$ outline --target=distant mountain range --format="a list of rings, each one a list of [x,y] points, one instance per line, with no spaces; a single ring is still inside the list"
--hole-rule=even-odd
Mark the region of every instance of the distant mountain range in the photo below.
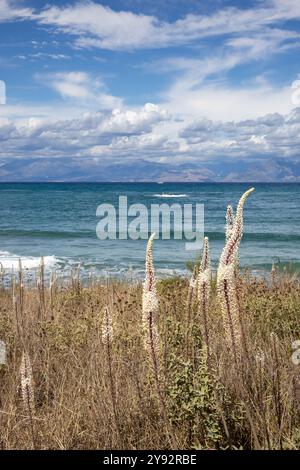
[[[215,162],[198,162],[177,164],[161,163],[143,160],[127,163],[110,164],[89,158],[76,158],[56,157],[58,158],[4,159],[0,160],[0,182],[33,182],[40,181],[57,182],[68,181],[73,182],[104,181],[111,182],[115,181],[122,182],[155,181],[184,182],[241,182],[245,181],[268,182],[300,182],[300,159],[295,160],[277,159],[264,159],[252,161],[230,161],[226,160]]]

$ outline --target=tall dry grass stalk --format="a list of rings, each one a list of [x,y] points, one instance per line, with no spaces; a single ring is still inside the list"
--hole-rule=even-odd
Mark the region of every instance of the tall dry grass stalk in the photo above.
[[[271,342],[271,351],[275,365],[273,373],[272,382],[273,393],[275,408],[278,430],[278,438],[281,451],[282,449],[282,426],[283,410],[282,386],[281,372],[280,363],[280,348],[279,339],[276,333],[271,332],[270,336]]]
[[[190,323],[191,311],[194,298],[195,292],[197,292],[197,284],[198,270],[197,263],[194,267],[191,277],[189,281],[188,295],[187,300],[188,319],[188,324]]]
[[[176,437],[173,433],[168,416],[165,399],[165,394],[161,385],[160,368],[160,349],[157,319],[159,308],[154,267],[153,258],[153,242],[156,234],[153,232],[148,241],[146,250],[145,273],[145,280],[143,286],[142,309],[142,321],[144,337],[144,345],[150,361],[156,387],[157,394],[169,439],[171,447],[176,449]]]
[[[116,392],[115,382],[114,378],[113,369],[112,342],[113,342],[113,325],[111,315],[108,307],[106,306],[104,309],[104,313],[102,323],[102,341],[105,347],[108,369],[109,383],[110,389],[111,399],[116,429],[121,439],[122,436],[120,428],[118,412]]]
[[[49,287],[49,292],[50,308],[51,320],[54,320],[54,308],[53,301],[55,293],[56,281],[56,274],[54,270],[52,270],[51,273]]]
[[[19,259],[19,267],[17,277],[19,282],[15,282],[17,281],[13,272],[12,285],[12,297],[13,305],[15,316],[16,326],[19,338],[22,343],[23,347],[25,347],[27,332],[26,318],[24,312],[25,296],[25,292],[23,280],[23,272],[21,259]]]
[[[190,340],[192,325],[192,313],[194,301],[195,294],[197,291],[197,284],[198,270],[197,263],[194,267],[189,283],[187,301],[187,305],[186,334],[186,356],[187,360],[188,360],[190,353]]]
[[[34,450],[36,448],[35,437],[35,428],[34,423],[35,409],[34,386],[32,370],[31,362],[28,353],[24,351],[22,355],[21,363],[20,368],[21,388],[22,398],[24,410],[29,418],[31,439],[32,439],[32,446]]]
[[[45,268],[44,259],[45,258],[41,257],[40,264],[39,273],[39,277],[37,281],[37,284],[39,296],[39,319],[47,317],[46,316],[46,310],[45,289]]]
[[[104,310],[104,312],[102,324],[102,338],[103,344],[108,345],[106,346],[111,347],[113,338],[113,328],[112,319],[108,307],[106,306]]]
[[[226,342],[233,355],[235,363],[238,364],[241,353],[241,338],[242,334],[241,330],[237,282],[236,263],[238,256],[238,252],[243,233],[243,209],[245,201],[255,188],[251,188],[243,194],[238,204],[232,229],[229,229],[228,238],[221,255],[217,275],[217,291],[223,317],[223,322]]]
[[[208,368],[210,368],[210,358],[211,350],[210,346],[209,323],[209,308],[211,285],[211,274],[210,263],[209,246],[209,242],[208,237],[205,237],[204,240],[203,252],[197,280],[197,289],[199,310],[201,321],[202,331],[202,335],[206,346],[207,362]]]

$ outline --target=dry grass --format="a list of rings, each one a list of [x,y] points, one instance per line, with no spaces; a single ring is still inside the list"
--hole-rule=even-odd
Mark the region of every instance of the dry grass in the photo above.
[[[166,449],[175,445],[179,448],[216,449],[295,449],[300,447],[300,428],[299,389],[300,367],[291,362],[292,342],[300,338],[300,285],[299,280],[273,274],[270,281],[258,280],[246,274],[238,280],[247,351],[242,353],[241,361],[237,367],[224,340],[222,316],[217,299],[215,278],[211,284],[211,296],[208,320],[210,351],[209,371],[202,333],[202,326],[197,304],[197,295],[190,297],[188,280],[174,279],[156,283],[160,309],[157,316],[160,347],[160,383],[167,414],[167,422],[159,402],[152,370],[144,345],[142,323],[142,286],[113,282],[103,285],[92,283],[84,288],[76,280],[66,288],[52,283],[51,290],[41,281],[36,288],[23,288],[22,275],[13,289],[1,289],[0,294],[0,337],[7,345],[7,365],[0,365],[0,444],[3,449],[42,448],[47,449]],[[24,352],[29,356],[32,368],[35,406],[31,417],[22,400],[20,366]],[[109,343],[103,340],[103,324],[106,305],[109,310]]]

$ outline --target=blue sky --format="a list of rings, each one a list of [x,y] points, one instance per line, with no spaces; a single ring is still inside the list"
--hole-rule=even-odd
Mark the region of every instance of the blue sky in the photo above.
[[[300,126],[300,64],[300,0],[215,0],[210,2],[198,0],[132,0],[47,2],[28,0],[21,1],[0,0],[0,79],[6,83],[6,104],[0,104],[0,178],[5,181],[7,161],[12,169],[15,162],[41,158],[41,170],[62,158],[68,163],[80,158],[80,166],[121,164],[129,167],[142,161],[171,167],[189,164],[203,168],[213,164],[254,164],[278,160],[293,164],[299,160]],[[298,181],[300,176],[291,173],[289,181]]]

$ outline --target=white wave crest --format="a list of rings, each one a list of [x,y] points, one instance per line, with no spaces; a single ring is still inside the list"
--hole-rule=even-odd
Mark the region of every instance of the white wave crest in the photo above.
[[[5,269],[19,269],[19,261],[21,258],[22,267],[25,269],[32,269],[36,268],[40,266],[41,259],[40,257],[20,256],[11,253],[6,251],[0,251],[0,268]],[[44,263],[46,268],[50,268],[54,266],[59,260],[54,256],[44,256]]]
[[[183,198],[188,196],[185,194],[172,194],[164,193],[162,194],[154,194],[154,197],[163,198]]]

